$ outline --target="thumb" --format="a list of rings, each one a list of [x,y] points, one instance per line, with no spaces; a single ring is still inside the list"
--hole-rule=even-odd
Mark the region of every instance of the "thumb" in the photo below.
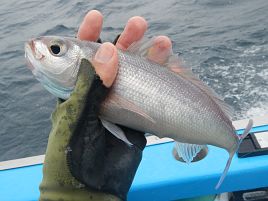
[[[112,43],[106,42],[101,45],[92,61],[92,63],[94,67],[96,72],[100,77],[103,82],[104,85],[109,88],[111,86],[115,79],[118,69],[118,58],[117,49]]]

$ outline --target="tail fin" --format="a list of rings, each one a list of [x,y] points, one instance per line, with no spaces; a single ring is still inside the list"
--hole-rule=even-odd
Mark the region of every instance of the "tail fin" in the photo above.
[[[247,126],[244,131],[242,135],[239,136],[239,146],[243,140],[249,133],[253,125],[253,121],[254,120],[250,119]]]
[[[230,166],[232,159],[234,155],[238,149],[240,145],[243,140],[249,133],[253,125],[253,121],[254,120],[250,119],[247,126],[244,131],[242,135],[238,136],[239,137],[239,141],[238,142],[237,147],[234,152],[230,153],[229,154],[229,158],[226,165],[224,170],[220,178],[220,179],[215,188],[217,190],[221,185],[226,176]]]

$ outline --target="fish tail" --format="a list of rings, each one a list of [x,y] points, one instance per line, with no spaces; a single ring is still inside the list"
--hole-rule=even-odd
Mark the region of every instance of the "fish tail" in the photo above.
[[[239,138],[238,149],[240,145],[243,140],[249,133],[253,125],[253,121],[254,120],[250,119],[247,126],[244,131],[242,135],[238,136]]]
[[[217,190],[221,185],[226,176],[228,171],[233,157],[235,153],[234,151],[233,153],[231,153],[229,154],[229,158],[227,162],[224,170],[220,178],[220,179],[217,184],[215,188]]]
[[[234,155],[237,151],[238,150],[240,145],[243,140],[249,133],[253,125],[253,121],[254,120],[250,119],[247,126],[244,131],[242,135],[238,136],[239,140],[236,148],[233,152],[229,153],[229,158],[227,162],[224,170],[215,188],[217,190],[221,185],[226,176],[230,166],[232,159]]]

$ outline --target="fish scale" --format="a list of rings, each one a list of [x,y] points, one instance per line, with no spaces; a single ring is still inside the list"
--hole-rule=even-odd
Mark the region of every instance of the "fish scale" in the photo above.
[[[186,86],[187,82],[177,75],[169,71],[168,69],[161,66],[159,67],[154,64],[136,56],[132,56],[129,54],[125,54],[124,57],[120,57],[120,64],[118,75],[118,77],[112,90],[112,92],[132,102],[142,109],[147,113],[154,111],[158,111],[158,113],[148,114],[157,121],[158,126],[153,125],[149,122],[140,126],[147,132],[149,131],[161,137],[172,137],[174,140],[174,135],[182,131],[187,134],[178,136],[175,139],[176,141],[187,142],[191,141],[192,143],[199,144],[203,140],[199,140],[197,136],[203,139],[209,131],[203,131],[199,132],[203,123],[200,124],[196,123],[196,126],[191,128],[192,122],[181,122],[181,118],[185,120],[188,118],[181,117],[180,114],[192,114],[192,119],[196,122],[200,122],[200,119],[205,118],[202,116],[212,116],[202,113],[198,116],[196,112],[191,112],[192,108],[202,109],[202,105],[196,101],[199,97],[194,96],[194,94],[200,95],[198,87],[189,84]],[[114,113],[112,116],[105,115],[106,111],[102,111],[102,115],[105,119],[121,125],[132,126],[126,124],[125,120],[119,116],[114,117]],[[168,97],[166,91],[170,91],[170,96],[176,98],[176,102],[169,103]],[[167,105],[171,105],[165,111],[159,112],[159,109]],[[158,127],[165,128],[165,125],[170,125],[170,129],[161,129],[160,132]],[[162,105],[157,104],[152,100],[161,100]],[[153,94],[151,89],[158,89],[158,93]],[[190,139],[192,137],[187,133],[191,133],[194,137],[194,140]],[[148,96],[152,98],[145,99],[144,96]],[[192,103],[188,104],[181,105],[181,103]],[[189,108],[185,111],[182,111],[184,108]],[[214,121],[212,118],[207,121]],[[134,63],[137,59],[139,62]],[[134,85],[138,82],[138,86]],[[142,130],[136,127],[135,129]]]
[[[230,155],[223,173],[216,187],[220,186],[230,166],[231,161],[241,142],[249,132],[253,123],[251,119],[242,136],[237,136],[235,130],[229,117],[229,107],[221,100],[203,83],[192,74],[192,72],[184,68],[178,67],[179,73],[172,72],[169,66],[179,65],[179,61],[171,54],[167,59],[167,64],[163,66],[148,60],[146,56],[148,49],[152,47],[153,39],[149,41],[140,41],[135,44],[126,52],[118,50],[119,62],[119,68],[118,73],[108,96],[102,104],[99,116],[104,126],[114,135],[128,144],[131,145],[121,129],[116,124],[123,125],[140,131],[157,135],[159,137],[168,137],[172,138],[176,141],[175,148],[180,156],[188,163],[196,156],[203,146],[208,144],[220,147],[226,149]],[[80,64],[82,57],[91,60],[101,44],[91,42],[81,41],[71,38],[52,36],[47,37],[42,37],[32,40],[25,45],[26,57],[29,62],[33,66],[32,70],[34,75],[40,75],[37,78],[51,93],[63,99],[68,99],[75,85]],[[59,55],[54,55],[51,44],[57,45],[60,50]],[[58,74],[53,76],[53,72],[63,72]]]

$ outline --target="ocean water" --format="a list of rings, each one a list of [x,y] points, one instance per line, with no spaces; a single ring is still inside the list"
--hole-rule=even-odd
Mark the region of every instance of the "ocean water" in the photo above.
[[[48,135],[51,127],[50,120],[50,115],[54,108],[56,99],[43,88],[33,77],[31,73],[27,68],[24,58],[24,42],[33,37],[43,35],[75,36],[80,23],[87,12],[92,9],[96,9],[102,12],[105,18],[103,31],[100,37],[105,41],[112,41],[118,33],[122,32],[124,25],[130,17],[137,15],[143,16],[149,22],[149,28],[146,36],[167,35],[172,39],[174,50],[195,73],[199,75],[201,79],[214,89],[226,102],[233,106],[235,113],[234,120],[268,114],[268,0],[262,0],[168,0],[164,1],[158,0],[116,1],[106,0],[94,1],[82,0],[78,1],[64,0],[47,1],[35,0],[2,0],[0,6],[0,152],[0,161],[42,154],[45,152]]]

